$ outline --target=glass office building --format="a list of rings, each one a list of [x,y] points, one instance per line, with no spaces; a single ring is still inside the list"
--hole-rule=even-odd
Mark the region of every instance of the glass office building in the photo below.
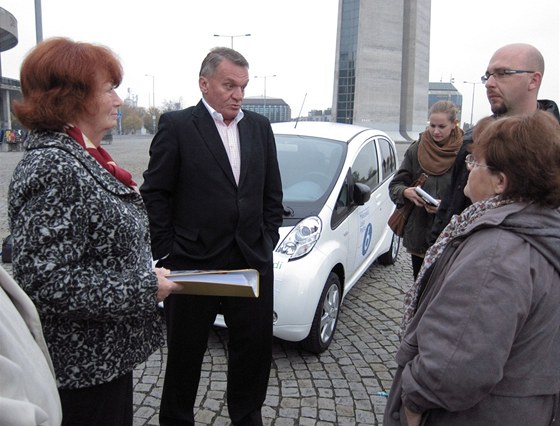
[[[431,0],[339,0],[337,43],[333,97],[333,116],[336,122],[351,123],[384,130],[397,140],[411,140],[425,128],[428,100],[430,14]]]
[[[462,108],[463,96],[452,83],[446,82],[430,82],[429,85],[429,95],[428,110],[435,103],[439,101],[449,101],[455,104],[459,111],[458,117],[459,123],[461,123],[462,117]]]
[[[291,121],[291,108],[284,100],[277,98],[249,97],[245,97],[241,108],[256,112],[267,117],[271,123],[278,122],[286,122]]]
[[[335,84],[336,84],[337,95],[335,99],[336,122],[352,124],[354,112],[354,102],[356,67],[357,45],[359,18],[359,9],[360,0],[342,0],[339,12],[339,34],[336,72],[337,76]]]

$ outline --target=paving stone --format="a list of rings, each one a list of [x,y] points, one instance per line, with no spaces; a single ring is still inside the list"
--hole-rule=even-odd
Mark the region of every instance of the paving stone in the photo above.
[[[376,392],[389,391],[396,366],[394,356],[399,343],[398,334],[404,293],[412,283],[412,274],[409,256],[403,250],[394,266],[372,265],[345,298],[340,314],[338,328],[329,349],[320,355],[306,353],[295,343],[274,339],[273,359],[267,396],[262,410],[264,423],[268,426],[312,426],[381,425],[387,397],[375,396]],[[211,333],[203,363],[199,391],[196,401],[195,416],[197,424],[220,426],[231,425],[226,402],[227,379],[227,330],[215,328]],[[159,425],[158,414],[165,373],[167,349],[164,345],[133,371],[134,394],[134,426]],[[143,182],[142,174],[148,164],[148,153],[151,136],[115,136],[113,144],[106,148],[120,165],[131,172],[139,184]],[[9,234],[6,203],[8,183],[15,166],[22,156],[21,152],[0,152],[0,240]],[[4,268],[11,274],[11,264],[3,264]],[[399,146],[401,159],[406,146]]]

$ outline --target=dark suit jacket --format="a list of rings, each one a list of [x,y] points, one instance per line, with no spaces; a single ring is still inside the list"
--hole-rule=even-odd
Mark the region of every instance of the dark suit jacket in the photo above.
[[[195,107],[163,114],[160,119],[157,132],[150,147],[150,160],[148,168],[144,173],[144,181],[141,192],[149,214],[153,257],[157,259],[170,255],[161,264],[173,269],[206,269],[223,268],[224,256],[236,242],[250,267],[257,269],[262,273],[268,272],[272,258],[272,252],[278,240],[278,229],[282,222],[283,213],[281,179],[277,160],[275,141],[269,121],[264,116],[244,110],[244,118],[238,123],[241,163],[239,185],[236,184],[226,151],[215,124],[201,100]]]

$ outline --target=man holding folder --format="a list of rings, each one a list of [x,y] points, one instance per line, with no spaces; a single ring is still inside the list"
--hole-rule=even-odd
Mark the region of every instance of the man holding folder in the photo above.
[[[278,231],[283,215],[281,182],[274,138],[269,121],[261,115],[241,109],[245,88],[249,81],[248,63],[241,54],[229,48],[215,48],[205,57],[200,70],[199,85],[203,98],[196,106],[162,115],[150,149],[150,161],[141,190],[150,218],[153,257],[163,266],[172,270],[214,270],[257,269],[260,274],[259,297],[228,297],[176,294],[169,297],[164,305],[168,336],[168,359],[160,412],[160,425],[194,425],[194,409],[203,358],[206,351],[209,331],[219,311],[223,313],[229,331],[227,396],[229,413],[234,425],[262,425],[261,408],[266,397],[272,354],[273,281],[272,252],[279,239]]]

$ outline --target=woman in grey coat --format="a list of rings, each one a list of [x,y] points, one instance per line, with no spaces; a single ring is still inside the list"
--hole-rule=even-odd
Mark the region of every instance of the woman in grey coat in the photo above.
[[[62,405],[63,425],[132,425],[132,370],[163,343],[161,324],[156,305],[178,285],[163,277],[166,270],[152,270],[147,212],[130,173],[118,166],[100,145],[103,135],[115,125],[121,100],[114,90],[122,80],[122,67],[111,51],[103,47],[56,37],[40,43],[26,57],[21,70],[22,101],[14,104],[15,113],[23,124],[32,131],[25,143],[25,154],[15,169],[9,189],[9,217],[13,241],[13,273],[16,280],[35,303],[42,322],[46,342],[51,354]]]
[[[470,173],[464,194],[474,202],[462,214],[455,216],[426,254],[418,279],[405,298],[404,335],[396,356],[398,366],[384,416],[384,425],[478,425],[541,426],[553,424],[559,409],[560,374],[560,246],[560,125],[550,113],[539,111],[532,115],[501,118],[478,123],[472,154],[466,160]]]

